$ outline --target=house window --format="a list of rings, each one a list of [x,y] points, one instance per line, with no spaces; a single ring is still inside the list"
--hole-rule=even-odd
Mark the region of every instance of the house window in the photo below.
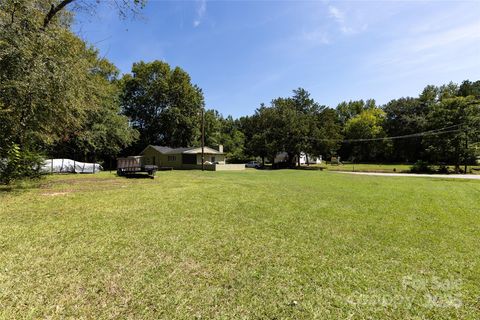
[[[168,156],[168,160],[169,162],[173,162],[176,161],[176,156]]]
[[[214,163],[215,162],[215,158],[213,155],[211,158],[211,162]]]

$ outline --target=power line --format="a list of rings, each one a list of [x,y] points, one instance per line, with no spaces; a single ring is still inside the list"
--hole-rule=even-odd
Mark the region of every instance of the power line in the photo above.
[[[387,137],[371,138],[349,139],[324,139],[308,138],[308,139],[317,141],[334,142],[342,142],[346,143],[359,142],[382,141],[401,139],[420,137],[427,136],[432,136],[444,134],[449,133],[464,131],[463,129],[452,129],[458,127],[465,125],[463,124],[454,125],[441,128],[418,133],[411,134],[398,136]],[[446,130],[451,129],[453,130]]]

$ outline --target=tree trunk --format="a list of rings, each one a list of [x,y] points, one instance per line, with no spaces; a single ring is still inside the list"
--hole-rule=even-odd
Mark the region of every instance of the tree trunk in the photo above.
[[[59,11],[60,11],[66,6],[71,3],[75,1],[76,0],[63,0],[57,5],[52,4],[50,9],[46,16],[45,16],[42,29],[45,30],[49,24],[50,22]]]
[[[456,159],[455,168],[455,172],[457,175],[460,171],[460,149],[457,144],[456,151]]]

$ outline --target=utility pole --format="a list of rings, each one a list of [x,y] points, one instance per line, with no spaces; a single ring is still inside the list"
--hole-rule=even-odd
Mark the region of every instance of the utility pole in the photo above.
[[[201,149],[202,171],[204,171],[204,161],[205,163],[204,154],[204,147],[205,139],[204,141],[205,135],[204,116],[204,109],[202,105],[201,114]]]

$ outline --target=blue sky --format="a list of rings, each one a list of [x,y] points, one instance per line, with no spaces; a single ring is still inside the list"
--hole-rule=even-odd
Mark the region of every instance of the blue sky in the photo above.
[[[402,96],[415,96],[428,84],[439,85],[450,81],[459,82],[465,79],[480,80],[480,1],[429,1],[425,2],[413,1],[347,1],[160,1],[150,0],[139,18],[122,20],[109,5],[100,6],[94,14],[80,13],[73,30],[96,47],[124,73],[130,72],[133,61],[163,60],[174,66],[179,66],[191,74],[192,82],[203,88],[207,108],[215,108],[225,115],[239,116],[252,114],[261,102],[268,103],[274,98],[291,95],[292,90],[299,87],[307,89],[315,100],[333,108],[342,100],[375,98],[380,104]]]

